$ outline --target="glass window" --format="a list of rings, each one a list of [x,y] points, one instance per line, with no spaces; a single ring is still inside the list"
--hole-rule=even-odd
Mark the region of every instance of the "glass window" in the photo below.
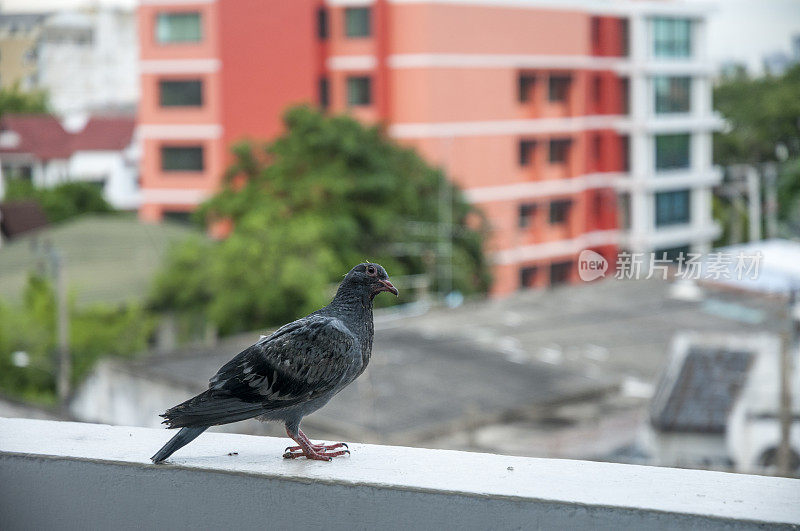
[[[524,267],[519,270],[520,286],[521,289],[530,288],[534,286],[538,270],[537,266],[531,266],[529,267]]]
[[[680,191],[660,192],[655,194],[655,223],[657,227],[688,223],[690,220],[690,190],[678,190]]]
[[[518,100],[521,104],[531,100],[533,89],[537,78],[531,74],[520,73],[518,77]]]
[[[536,144],[535,140],[520,140],[519,145],[519,166],[525,166],[530,165],[533,160],[534,152]]]
[[[690,167],[690,134],[666,134],[655,136],[655,166],[657,170],[684,169]]]
[[[567,100],[571,79],[569,76],[550,76],[548,84],[548,100],[551,102],[563,102]]]
[[[654,253],[655,258],[663,260],[664,259],[675,262],[675,261],[687,259],[690,252],[690,247],[686,245],[675,247],[658,249]]]
[[[691,57],[691,34],[692,24],[689,19],[671,18],[659,18],[653,18],[654,52],[655,57],[676,58]]]
[[[524,203],[519,205],[519,217],[518,219],[520,228],[525,228],[530,226],[536,211],[536,203]]]
[[[203,102],[203,86],[201,80],[177,80],[173,81],[159,81],[159,99],[161,107],[178,106],[202,106]]]
[[[320,7],[317,12],[317,30],[318,38],[322,40],[327,39],[329,31],[328,26],[328,12],[324,7]]]
[[[690,77],[676,77],[660,76],[653,78],[655,98],[655,112],[658,114],[681,113],[686,113],[690,111],[690,93],[691,81]]]
[[[570,277],[570,272],[573,268],[573,263],[569,261],[565,262],[555,262],[550,265],[550,286],[567,283]]]
[[[550,202],[549,217],[550,224],[558,224],[565,223],[568,219],[572,204],[572,200],[559,200]]]
[[[559,164],[567,162],[569,149],[570,148],[571,140],[567,139],[555,139],[550,141],[549,146],[549,162],[552,164]]]
[[[345,24],[346,36],[351,38],[358,37],[369,37],[371,34],[371,17],[370,8],[364,7],[345,8]]]
[[[368,77],[347,77],[347,103],[351,106],[362,106],[371,104],[371,79]]]
[[[328,108],[329,104],[329,82],[327,78],[320,78],[318,88],[318,96],[320,107],[324,109]]]
[[[204,170],[203,151],[203,146],[161,146],[161,167],[162,171],[193,171],[198,172]]]
[[[202,38],[201,18],[199,12],[181,12],[179,13],[161,13],[157,15],[156,30],[156,40],[160,43],[173,43],[200,42]]]

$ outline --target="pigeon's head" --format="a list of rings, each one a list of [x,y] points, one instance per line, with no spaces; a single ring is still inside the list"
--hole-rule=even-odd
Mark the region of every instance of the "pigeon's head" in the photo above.
[[[343,284],[346,284],[357,290],[367,292],[372,299],[381,292],[389,292],[397,296],[399,292],[388,279],[388,275],[384,268],[378,264],[366,262],[355,266],[345,277]]]

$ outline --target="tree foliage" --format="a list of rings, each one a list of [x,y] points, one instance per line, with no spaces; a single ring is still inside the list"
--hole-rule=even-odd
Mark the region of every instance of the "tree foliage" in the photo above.
[[[780,76],[767,76],[753,79],[742,75],[727,79],[715,88],[714,95],[715,108],[727,121],[726,130],[715,135],[714,150],[716,163],[724,165],[749,164],[763,170],[762,163],[772,163],[779,159],[778,153],[782,151],[777,183],[778,203],[778,232],[784,236],[800,236],[800,65],[795,65]],[[719,243],[730,243],[729,236],[730,225],[748,214],[737,210],[727,199],[719,197],[715,205],[715,216],[722,224],[725,232]],[[745,225],[750,220],[741,220]]]
[[[46,113],[49,111],[48,101],[46,92],[42,91],[22,91],[17,83],[9,87],[0,88],[0,117],[6,113],[33,113],[31,114]]]
[[[452,198],[454,289],[467,293],[486,291],[489,276],[482,252],[484,236],[482,219],[440,171],[426,164],[414,151],[401,147],[387,139],[379,127],[366,127],[348,116],[325,116],[305,106],[290,109],[284,116],[286,133],[270,144],[240,143],[233,148],[234,161],[227,172],[224,188],[200,208],[197,214],[203,222],[229,218],[235,227],[229,237],[216,243],[193,239],[175,248],[155,284],[152,300],[156,308],[203,313],[226,332],[278,324],[320,307],[331,297],[330,289],[351,266],[368,259],[381,262],[393,277],[429,272],[423,255],[435,252],[442,194]]]
[[[48,219],[53,224],[86,213],[106,213],[114,210],[104,198],[100,189],[91,183],[81,182],[71,182],[62,184],[49,188],[36,188],[28,181],[16,179],[9,179],[4,199],[10,200],[31,199],[39,203]]]
[[[52,284],[42,275],[30,275],[21,304],[16,305],[0,300],[0,392],[24,399],[47,403],[55,400],[56,301]],[[106,305],[96,305],[78,310],[74,304],[69,304],[70,320],[70,349],[72,361],[72,382],[77,383],[89,372],[97,360],[106,356],[129,357],[146,350],[155,327],[155,319],[138,306],[113,307]],[[27,366],[17,366],[14,362],[14,352],[24,353],[28,361]]]
[[[776,145],[781,144],[786,146],[788,157],[793,158],[800,155],[800,65],[796,65],[780,76],[768,76],[757,78],[738,77],[724,81],[714,89],[714,102],[716,110],[722,114],[728,125],[726,131],[717,134],[715,140],[715,161],[720,164],[772,162],[776,159]]]

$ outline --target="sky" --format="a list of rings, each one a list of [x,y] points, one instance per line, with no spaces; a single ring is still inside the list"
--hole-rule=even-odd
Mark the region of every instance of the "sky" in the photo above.
[[[729,60],[744,62],[750,71],[756,73],[761,71],[761,62],[763,55],[777,51],[790,52],[792,34],[800,34],[800,0],[685,0],[689,2],[701,2],[714,5],[716,9],[709,22],[709,52],[712,60],[717,64]],[[137,0],[0,0],[3,11],[9,12],[63,9],[87,5],[108,5],[130,7],[137,5]]]

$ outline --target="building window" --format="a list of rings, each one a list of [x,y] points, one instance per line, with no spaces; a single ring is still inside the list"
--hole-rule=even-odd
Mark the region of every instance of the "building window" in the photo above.
[[[549,220],[550,224],[561,224],[567,222],[572,204],[572,200],[559,200],[550,202],[549,213]]]
[[[688,223],[690,220],[690,190],[678,190],[680,191],[660,192],[655,194],[655,223],[657,227]]]
[[[173,171],[183,171],[198,172],[203,171],[204,167],[203,154],[203,146],[161,146],[161,169],[166,172]]]
[[[523,289],[534,287],[535,285],[538,268],[535,266],[531,266],[529,267],[524,267],[519,270],[520,288]]]
[[[550,265],[550,285],[552,286],[567,283],[570,278],[570,272],[573,268],[573,263],[569,261],[563,262],[555,262]]]
[[[524,203],[519,205],[519,213],[518,224],[520,228],[526,228],[531,226],[536,210],[536,203]]]
[[[200,42],[202,38],[201,17],[199,12],[180,12],[178,13],[161,13],[157,15],[156,28],[156,40],[160,43],[183,43]]]
[[[567,139],[552,139],[549,144],[549,157],[548,159],[551,164],[562,164],[567,162],[571,140]]]
[[[673,77],[661,76],[653,78],[655,97],[655,111],[657,114],[680,113],[686,113],[690,111],[690,93],[691,81],[690,77]]]
[[[345,9],[345,24],[346,36],[350,38],[358,38],[371,36],[371,10],[367,7],[353,7]]]
[[[657,170],[662,170],[685,169],[690,167],[690,134],[666,134],[655,136],[655,166]]]
[[[653,18],[654,52],[655,57],[674,58],[683,58],[691,56],[691,29],[692,27],[690,19],[670,18],[660,18]]]
[[[536,81],[536,77],[532,74],[520,73],[518,79],[518,102],[523,103],[529,102],[532,99],[533,91]]]
[[[317,10],[317,35],[320,40],[324,40],[328,38],[329,32],[328,16],[328,12],[323,6]]]
[[[327,109],[329,105],[329,82],[327,78],[320,78],[318,85],[318,96],[319,104],[322,109]]]
[[[533,140],[520,140],[519,145],[519,166],[526,166],[530,165],[533,161],[535,147],[537,142]]]
[[[571,78],[568,76],[550,76],[548,84],[548,100],[551,102],[565,102],[567,99]]]
[[[682,246],[660,249],[655,251],[654,255],[656,259],[665,259],[674,262],[681,258],[686,259],[690,252],[690,247],[686,245]]]
[[[202,106],[203,102],[203,85],[201,80],[177,80],[171,81],[163,80],[159,82],[159,102],[162,107],[183,106]]]
[[[365,106],[371,104],[371,81],[370,77],[361,76],[357,77],[347,77],[347,103],[351,106]]]

